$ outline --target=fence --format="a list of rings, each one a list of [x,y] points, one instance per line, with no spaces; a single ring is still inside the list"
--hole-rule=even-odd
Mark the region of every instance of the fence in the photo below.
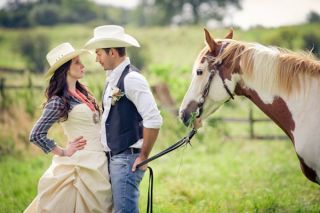
[[[0,77],[0,95],[2,100],[5,100],[5,90],[10,89],[8,90],[15,89],[37,89],[41,90],[45,88],[43,86],[35,85],[34,85],[31,78],[28,79],[28,81],[27,85],[22,86],[20,85],[6,85],[6,79],[2,77],[1,79]]]
[[[249,134],[247,139],[264,140],[288,140],[287,136],[283,135],[258,135],[255,131],[254,127],[256,123],[265,122],[273,122],[268,118],[254,118],[252,106],[251,108],[250,106],[247,120],[244,118],[233,118],[219,117],[214,119],[228,123],[248,123],[249,127]],[[161,108],[168,111],[172,113],[176,116],[178,111],[177,107],[175,105],[175,101],[173,101],[168,88],[164,88],[168,86],[161,85],[161,89],[152,87],[152,90],[156,98],[160,103]],[[5,94],[6,94],[5,90],[14,90],[25,89],[32,90],[30,89],[43,90],[44,86],[34,85],[31,78],[28,79],[28,83],[24,86],[10,85],[6,85],[5,78],[0,78],[0,99],[1,103],[0,106],[2,111],[5,99]],[[167,103],[169,102],[165,99],[170,98],[170,104]],[[236,136],[232,136],[236,138],[240,138],[242,137]]]
[[[239,123],[248,123],[249,127],[249,137],[247,137],[248,139],[255,140],[288,140],[288,138],[285,134],[279,135],[259,135],[255,132],[255,128],[254,127],[256,123],[267,122],[273,122],[271,119],[267,118],[254,118],[253,114],[253,110],[251,106],[249,109],[248,119],[238,118],[227,118],[223,117],[217,118],[215,118],[224,122]]]

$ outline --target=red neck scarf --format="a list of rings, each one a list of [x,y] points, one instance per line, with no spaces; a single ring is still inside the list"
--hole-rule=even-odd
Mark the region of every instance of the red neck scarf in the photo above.
[[[96,110],[94,104],[90,101],[89,101],[87,97],[78,90],[75,91],[77,92],[73,92],[69,90],[69,94],[79,100],[83,103],[87,105],[91,110],[92,111],[94,112]]]

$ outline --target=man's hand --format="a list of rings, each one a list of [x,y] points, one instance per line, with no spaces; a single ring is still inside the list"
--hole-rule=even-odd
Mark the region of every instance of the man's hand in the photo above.
[[[136,159],[132,167],[132,172],[135,172],[137,168],[137,165],[147,159],[146,157],[143,157],[139,155]],[[138,168],[144,171],[147,170],[148,165],[146,164]]]

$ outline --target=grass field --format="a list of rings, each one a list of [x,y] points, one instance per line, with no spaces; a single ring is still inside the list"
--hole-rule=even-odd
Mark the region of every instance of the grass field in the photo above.
[[[247,118],[249,109],[253,106],[254,118],[265,118],[262,112],[242,98],[237,97],[235,101],[225,106],[209,118],[192,141],[192,147],[183,148],[151,163],[155,174],[154,197],[154,212],[194,213],[201,212],[320,212],[320,193],[319,186],[307,180],[302,173],[293,146],[289,140],[283,141],[251,141],[246,139],[249,135],[249,126],[245,123],[226,123],[213,119],[218,117]],[[28,136],[33,124],[41,112],[40,106],[43,101],[43,91],[33,90],[6,91],[5,110],[1,111],[0,128],[0,212],[22,212],[36,195],[37,183],[40,177],[50,164],[52,156],[44,154],[28,142]],[[144,73],[152,86],[162,81],[167,83],[178,107],[189,84],[192,62],[204,45],[202,27],[162,28],[130,28],[126,31],[138,38],[142,45],[140,50],[130,49],[132,55],[142,50],[145,57]],[[0,67],[25,68],[27,62],[15,49],[15,40],[25,33],[42,33],[48,36],[52,47],[64,41],[69,41],[79,48],[90,38],[93,26],[70,25],[62,25],[49,28],[40,27],[27,30],[14,30],[0,29]],[[235,30],[235,39],[268,44],[282,32],[293,32],[298,36],[292,43],[294,49],[298,50],[301,45],[301,34],[311,32],[320,34],[319,24],[288,27],[277,29],[253,29],[249,31]],[[160,107],[164,123],[154,150],[154,154],[177,141],[188,132],[178,119]],[[94,61],[94,56],[88,56],[82,60],[90,73],[82,81],[91,89],[99,101],[104,85],[105,74]],[[34,84],[43,86],[47,83],[41,75],[24,75],[0,73],[0,77],[5,77],[8,85],[27,85],[29,77],[33,79]],[[255,124],[255,132],[260,135],[285,135],[273,122]],[[148,175],[145,175],[141,188],[140,212],[145,212],[148,180]],[[49,134],[62,145],[66,140],[60,127],[56,125]],[[214,37],[223,37],[228,29],[210,30]]]
[[[153,167],[155,176],[154,191],[154,212],[195,212],[316,212],[320,212],[320,192],[318,186],[308,181],[302,174],[299,168],[298,160],[289,141],[284,142],[274,141],[255,141],[251,142],[241,141],[233,141],[223,142],[216,138],[204,137],[203,141],[196,138],[192,141],[193,146],[183,148],[155,161],[149,164]],[[1,189],[0,194],[0,206],[1,212],[21,212],[29,204],[36,194],[37,181],[50,163],[50,156],[39,155],[26,158],[7,157],[0,160],[0,171],[1,175],[0,182]],[[148,175],[145,175],[141,187],[141,193],[140,206],[141,212],[145,212],[147,196]],[[159,146],[165,140],[162,136],[158,143],[156,150],[159,151]]]

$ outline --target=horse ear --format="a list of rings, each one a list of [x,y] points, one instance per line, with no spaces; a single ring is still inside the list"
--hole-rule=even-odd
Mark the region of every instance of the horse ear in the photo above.
[[[228,33],[225,37],[225,39],[232,39],[233,37],[233,29],[230,29]]]
[[[205,34],[205,41],[210,50],[210,52],[214,52],[214,50],[217,45],[217,44],[211,36],[209,32],[208,33],[207,29],[204,28]]]

